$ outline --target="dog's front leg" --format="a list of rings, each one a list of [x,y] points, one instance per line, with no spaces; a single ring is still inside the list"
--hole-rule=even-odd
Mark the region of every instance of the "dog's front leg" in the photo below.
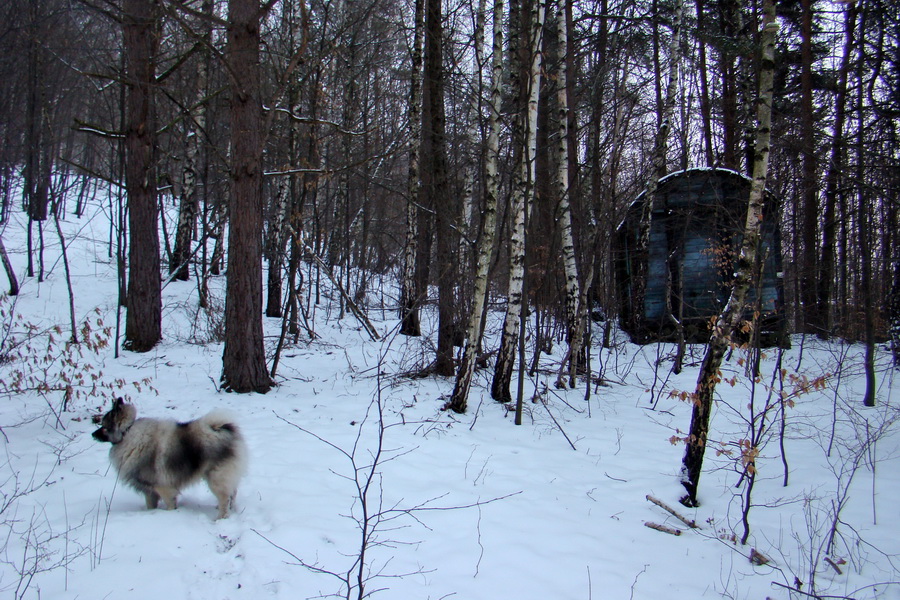
[[[158,487],[155,492],[161,497],[165,504],[167,510],[173,510],[177,508],[177,498],[178,490],[170,487]]]
[[[157,509],[160,497],[154,490],[147,490],[145,494],[146,505],[147,509]]]

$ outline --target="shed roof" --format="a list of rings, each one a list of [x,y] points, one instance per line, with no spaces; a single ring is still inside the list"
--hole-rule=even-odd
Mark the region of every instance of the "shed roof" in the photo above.
[[[732,169],[717,167],[695,167],[687,169],[676,171],[667,174],[659,179],[658,183],[657,196],[661,193],[665,193],[667,188],[674,184],[674,182],[680,178],[694,179],[704,175],[708,176],[714,175],[731,179],[737,179],[748,184],[752,183],[752,178],[746,175]],[[642,202],[646,192],[646,188],[634,198],[635,199],[629,204],[624,216],[618,225],[617,229],[621,228],[627,220],[634,207]],[[659,209],[656,206],[654,210]]]

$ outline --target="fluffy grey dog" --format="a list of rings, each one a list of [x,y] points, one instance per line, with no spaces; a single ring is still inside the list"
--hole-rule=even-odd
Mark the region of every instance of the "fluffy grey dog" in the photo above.
[[[218,518],[226,518],[233,505],[239,481],[246,469],[247,453],[244,441],[232,418],[222,411],[214,411],[199,419],[184,423],[174,421],[148,418],[136,419],[137,409],[120,398],[114,401],[113,408],[102,417],[99,428],[92,435],[98,441],[111,443],[110,460],[124,482],[145,495],[147,508],[156,508],[161,498],[169,510],[176,508],[177,495],[184,488],[204,478],[218,501]]]

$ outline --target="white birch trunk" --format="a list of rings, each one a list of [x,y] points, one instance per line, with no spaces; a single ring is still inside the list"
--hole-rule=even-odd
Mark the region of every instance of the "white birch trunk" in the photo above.
[[[544,0],[534,0],[531,39],[532,63],[527,83],[529,92],[525,121],[525,144],[517,171],[512,200],[513,225],[510,240],[510,278],[507,299],[507,308],[491,393],[495,400],[505,402],[511,399],[509,388],[519,339],[519,331],[522,308],[525,271],[525,225],[534,194],[534,173],[537,138],[536,134],[539,93],[541,81],[542,56],[541,49],[545,9]]]
[[[274,214],[270,224],[271,229],[268,233],[268,301],[265,312],[266,316],[273,317],[282,317],[281,302],[281,284],[283,261],[287,236],[288,205],[291,194],[290,193],[292,174],[280,178],[277,185]],[[284,170],[289,170],[290,166],[286,164]]]
[[[559,197],[558,216],[566,289],[566,301],[565,305],[567,328],[569,375],[569,386],[575,387],[578,358],[581,351],[582,329],[579,317],[580,288],[573,236],[569,191],[569,176],[568,125],[569,109],[568,104],[565,54],[567,47],[567,21],[566,0],[558,0],[557,7],[558,34],[560,53],[560,65],[557,75],[557,98],[559,117],[557,155],[558,153],[558,191]],[[561,370],[556,386],[565,388]]]
[[[199,202],[197,194],[197,184],[199,169],[199,160],[202,148],[202,135],[206,127],[206,98],[208,83],[208,67],[207,58],[208,50],[204,49],[197,67],[197,86],[195,103],[190,111],[187,138],[187,144],[184,167],[182,174],[182,198],[179,211],[172,262],[169,267],[169,274],[177,272],[176,278],[180,280],[188,280],[189,272],[186,262],[191,255],[190,247],[197,218]],[[211,42],[211,26],[204,23],[204,45]],[[203,3],[203,13],[212,14],[212,1]]]
[[[418,308],[420,292],[417,285],[416,268],[418,257],[418,200],[420,185],[419,162],[419,152],[421,136],[422,83],[424,8],[424,0],[415,0],[414,35],[412,54],[409,115],[408,180],[408,196],[406,215],[406,233],[401,291],[401,326],[400,333],[409,336],[417,336],[421,335]]]
[[[468,113],[468,121],[467,136],[472,145],[477,145],[479,141],[479,123],[481,111],[482,92],[481,75],[482,66],[480,57],[484,42],[484,32],[486,17],[486,0],[479,0],[476,15],[476,24],[474,34],[475,62],[475,71],[473,75],[476,81],[474,88],[471,92],[472,98]],[[472,226],[476,209],[475,196],[475,185],[479,162],[475,160],[466,170],[464,181],[462,215],[461,257],[466,257],[469,251],[468,240],[474,238]]]
[[[485,170],[486,180],[483,233],[479,244],[472,309],[470,313],[463,357],[457,374],[455,386],[447,407],[459,413],[465,412],[478,348],[482,333],[481,324],[487,297],[488,272],[495,239],[497,205],[499,193],[499,175],[498,171],[499,157],[500,114],[502,101],[501,89],[502,85],[503,47],[502,33],[503,23],[503,0],[495,0],[493,10],[493,31],[491,97]]]

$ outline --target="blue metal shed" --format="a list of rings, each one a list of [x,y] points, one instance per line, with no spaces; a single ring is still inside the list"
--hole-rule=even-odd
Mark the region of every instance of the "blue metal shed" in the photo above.
[[[614,254],[618,287],[620,294],[620,324],[635,342],[642,343],[663,339],[674,339],[678,331],[676,324],[681,322],[687,341],[704,342],[708,339],[710,320],[719,313],[730,292],[736,254],[742,238],[751,182],[748,177],[729,169],[697,168],[672,173],[661,179],[652,205],[646,288],[641,303],[634,274],[640,271],[635,267],[642,209],[644,198],[642,193],[630,206],[617,232]],[[765,344],[782,343],[784,326],[780,236],[777,221],[777,207],[773,195],[767,194],[764,221],[759,252],[762,275],[748,299],[747,319],[759,310],[759,328]]]

